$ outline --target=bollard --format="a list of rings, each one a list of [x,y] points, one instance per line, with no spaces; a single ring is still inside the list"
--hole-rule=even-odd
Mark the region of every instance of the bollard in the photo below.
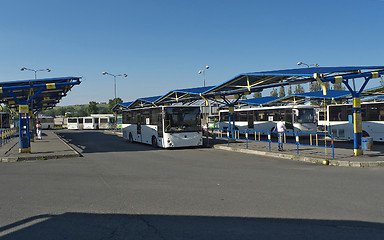
[[[248,150],[248,131],[247,129],[245,133],[246,137],[246,147]]]
[[[316,146],[318,146],[318,134],[316,134]]]
[[[271,134],[272,133],[268,132],[268,137],[269,147],[269,151],[271,151]]]
[[[299,154],[299,135],[296,135],[296,140],[297,150],[297,154]]]

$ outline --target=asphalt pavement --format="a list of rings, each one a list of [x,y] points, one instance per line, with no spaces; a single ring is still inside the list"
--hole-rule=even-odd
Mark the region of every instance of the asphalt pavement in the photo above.
[[[362,168],[332,167],[277,158],[204,148],[163,149],[141,144],[132,144],[113,134],[106,134],[102,131],[73,131],[63,130],[56,133],[83,156],[79,158],[50,159],[43,161],[24,161],[0,164],[0,239],[29,239],[93,239],[221,239],[381,239],[384,234],[383,203],[384,190],[381,185],[384,180],[383,168]],[[52,141],[61,140],[52,137]],[[38,151],[36,146],[32,151]]]
[[[229,142],[225,139],[221,139],[205,138],[205,144],[215,148],[223,150],[253,154],[269,157],[274,157],[298,161],[309,162],[316,164],[324,164],[333,166],[354,167],[384,167],[384,144],[375,142],[371,151],[364,151],[363,156],[354,156],[353,147],[353,142],[349,141],[334,141],[334,149],[330,148],[318,147],[315,140],[312,141],[313,146],[299,146],[299,152],[296,144],[284,144],[284,152],[278,151],[276,142],[269,143],[265,142],[238,140]],[[18,138],[16,137],[0,148],[0,158],[2,162],[8,162],[32,160],[41,160],[62,158],[75,157],[81,156],[81,149],[76,149],[68,143],[68,139],[62,138],[58,132],[66,130],[45,130],[43,133],[43,139],[31,142],[31,153],[19,153],[19,149]],[[121,136],[119,132],[104,131],[105,134],[113,134]],[[318,145],[321,146],[322,139],[320,140]],[[330,140],[328,140],[327,145],[330,145]],[[306,143],[310,144],[308,138]]]

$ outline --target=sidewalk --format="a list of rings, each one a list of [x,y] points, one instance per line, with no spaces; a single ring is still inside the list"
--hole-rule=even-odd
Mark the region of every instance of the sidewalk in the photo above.
[[[332,149],[328,148],[311,146],[299,146],[299,154],[297,154],[297,145],[284,144],[284,152],[278,152],[278,143],[271,143],[271,151],[269,151],[269,144],[266,142],[262,142],[248,141],[248,148],[246,148],[246,140],[238,140],[235,142],[228,143],[227,139],[216,139],[214,142],[214,148],[219,149],[240,152],[265,156],[281,158],[327,165],[353,167],[384,167],[384,143],[374,143],[373,150],[371,151],[364,151],[364,155],[355,157],[353,147],[353,142],[349,141],[334,141],[335,146],[334,151],[335,158],[332,158]]]
[[[59,136],[55,134],[55,130],[44,130],[42,140],[37,140],[35,137],[35,141],[31,143],[31,153],[19,153],[19,138],[15,137],[6,144],[0,148],[0,162],[11,162],[33,160],[42,160],[64,158],[78,157],[81,155],[75,151],[63,140]]]

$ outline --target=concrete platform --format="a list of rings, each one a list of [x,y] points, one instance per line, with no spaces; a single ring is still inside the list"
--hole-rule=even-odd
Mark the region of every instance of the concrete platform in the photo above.
[[[31,153],[19,153],[19,138],[17,137],[12,138],[10,141],[0,148],[0,156],[1,162],[11,162],[33,160],[42,160],[64,158],[79,157],[81,155],[73,149],[63,140],[55,133],[55,130],[43,130],[43,135],[41,140],[35,139],[35,141],[31,143]]]
[[[210,139],[210,144],[214,146],[214,148],[219,149],[261,155],[271,157],[275,157],[300,161],[310,162],[319,164],[323,164],[335,166],[356,167],[384,167],[384,143],[374,143],[373,149],[370,151],[364,151],[362,156],[354,156],[353,146],[353,142],[349,141],[334,141],[334,159],[332,155],[332,149],[328,148],[312,146],[299,146],[299,155],[297,152],[297,145],[284,144],[284,151],[282,152],[278,151],[278,143],[271,143],[270,151],[268,142],[262,142],[248,141],[248,149],[245,140],[237,140],[228,144],[228,141],[223,139],[218,139],[214,140]]]

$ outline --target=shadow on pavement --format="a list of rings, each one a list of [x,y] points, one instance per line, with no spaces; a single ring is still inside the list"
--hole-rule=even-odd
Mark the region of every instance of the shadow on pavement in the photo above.
[[[73,145],[82,153],[112,152],[118,152],[141,151],[148,151],[159,150],[159,148],[154,148],[149,145],[140,144],[136,143],[130,143],[125,139],[116,135],[106,134],[102,131],[91,131],[93,130],[75,131],[62,130],[55,133],[60,136],[66,140],[69,144]]]
[[[196,216],[141,215],[116,214],[65,213],[60,215],[38,215],[0,228],[0,240],[11,239],[61,239],[65,240],[74,239],[196,239],[237,239],[352,239],[381,239],[384,234],[384,225],[379,223],[373,223],[357,221],[316,220],[296,219],[262,218],[220,217]]]

